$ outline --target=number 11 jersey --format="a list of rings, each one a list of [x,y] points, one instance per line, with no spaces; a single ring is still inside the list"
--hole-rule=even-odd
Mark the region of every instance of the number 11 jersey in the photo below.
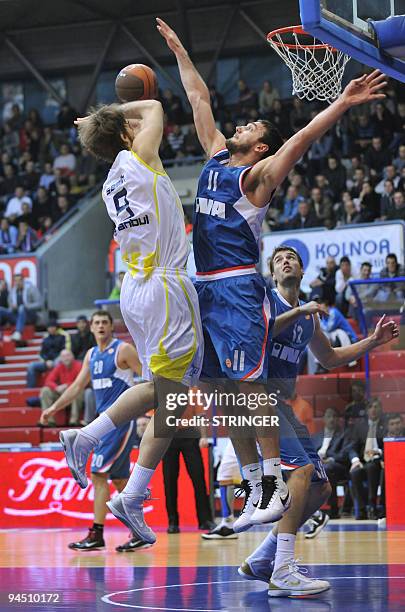
[[[155,268],[175,270],[185,270],[190,247],[185,231],[184,214],[180,200],[168,175],[150,168],[134,151],[123,150],[117,156],[104,183],[102,194],[109,215],[115,226],[114,236],[120,247],[122,257],[131,275],[138,279],[147,278]]]

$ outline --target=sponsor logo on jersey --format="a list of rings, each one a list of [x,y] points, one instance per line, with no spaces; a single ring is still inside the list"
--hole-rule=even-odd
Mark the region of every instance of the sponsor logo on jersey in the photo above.
[[[124,179],[124,174],[121,174],[119,179],[111,185],[106,189],[106,195],[110,195],[111,194],[120,186],[124,183],[125,177]]]
[[[142,225],[149,224],[149,219],[148,215],[143,215],[145,216],[141,218],[129,219],[119,224],[114,233],[116,235],[117,233],[126,229],[137,227]]]
[[[113,382],[111,378],[101,378],[99,379],[95,379],[92,381],[92,385],[94,390],[100,390],[108,388],[110,388],[113,386]]]
[[[225,211],[225,203],[208,198],[198,197],[196,199],[196,212],[224,219],[226,218]]]
[[[277,342],[273,342],[273,345],[271,349],[271,356],[296,364],[299,362],[302,352],[298,349],[293,348],[282,344]]]

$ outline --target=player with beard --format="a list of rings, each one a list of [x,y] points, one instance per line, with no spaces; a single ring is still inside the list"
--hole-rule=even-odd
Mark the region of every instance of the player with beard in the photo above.
[[[384,77],[377,71],[352,81],[339,98],[284,144],[278,130],[269,121],[259,120],[237,127],[235,135],[228,139],[217,129],[211,107],[209,91],[175,32],[158,17],[157,28],[176,57],[182,82],[192,108],[198,138],[209,158],[200,175],[195,204],[193,241],[197,280],[196,287],[199,299],[205,345],[202,379],[231,379],[246,393],[262,393],[267,375],[267,341],[274,318],[266,292],[265,281],[255,270],[260,258],[259,242],[261,227],[274,192],[310,146],[338,121],[351,106],[386,97],[379,91],[385,86]],[[240,517],[234,524],[234,531],[242,531],[257,523],[278,520],[291,504],[290,493],[282,478],[277,428],[257,428],[256,433],[263,459],[263,472],[260,465],[254,439],[232,438],[242,469],[245,504]],[[256,410],[256,414],[273,415],[274,409],[268,404]]]

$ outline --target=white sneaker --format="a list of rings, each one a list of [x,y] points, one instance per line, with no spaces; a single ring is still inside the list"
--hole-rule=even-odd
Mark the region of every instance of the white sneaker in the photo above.
[[[88,481],[86,473],[86,465],[92,450],[96,445],[98,441],[90,439],[90,438],[79,430],[75,429],[71,429],[60,432],[59,438],[64,450],[67,464],[75,480],[82,489],[86,488],[88,484]]]
[[[291,503],[291,495],[286,484],[282,479],[278,479],[274,476],[262,476],[262,489],[259,504],[250,518],[252,524],[257,524],[273,522],[280,520],[283,515],[288,509]]]
[[[239,517],[235,521],[233,525],[233,529],[236,534],[248,530],[253,525],[251,518],[259,503],[262,489],[262,480],[248,480],[244,479],[240,484],[235,493],[235,497],[240,497],[245,492],[245,501]]]
[[[304,575],[309,570],[298,567],[298,560],[291,559],[290,561],[274,570],[269,583],[268,597],[280,597],[297,596],[318,594],[329,589],[330,585],[329,581],[313,579]]]
[[[11,335],[11,339],[14,341],[20,341],[22,338],[22,336],[20,332],[16,331]]]
[[[274,560],[270,563],[268,563],[266,567],[262,567],[261,569],[256,568],[253,564],[247,560],[245,560],[238,569],[238,574],[246,580],[256,580],[265,582],[268,584],[271,578],[272,573],[273,569]]]

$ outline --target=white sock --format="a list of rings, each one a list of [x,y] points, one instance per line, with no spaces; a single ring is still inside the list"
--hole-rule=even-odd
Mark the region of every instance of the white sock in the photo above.
[[[272,530],[266,537],[263,541],[247,559],[247,560],[251,566],[261,567],[268,568],[273,560],[276,554],[277,546],[277,535],[274,535]]]
[[[81,433],[95,440],[100,441],[103,436],[116,429],[116,426],[110,418],[106,412],[102,412],[97,418],[88,425],[87,425],[80,430],[80,434]]]
[[[231,528],[233,524],[234,520],[234,518],[231,514],[230,516],[224,517],[222,517],[221,522],[220,520],[219,526],[225,526],[229,528]]]
[[[282,479],[281,464],[280,458],[272,458],[268,459],[263,459],[263,472],[264,476],[274,476],[279,479]]]
[[[130,495],[139,495],[144,494],[155,470],[141,466],[139,463],[136,463],[128,481],[122,493]]]
[[[255,463],[251,464],[248,464],[244,466],[242,466],[242,474],[244,479],[247,480],[261,480],[262,476],[262,469],[260,465],[260,463]]]
[[[275,559],[274,567],[274,571],[279,567],[283,565],[288,561],[294,559],[296,535],[288,533],[279,533],[277,539],[277,549]]]

